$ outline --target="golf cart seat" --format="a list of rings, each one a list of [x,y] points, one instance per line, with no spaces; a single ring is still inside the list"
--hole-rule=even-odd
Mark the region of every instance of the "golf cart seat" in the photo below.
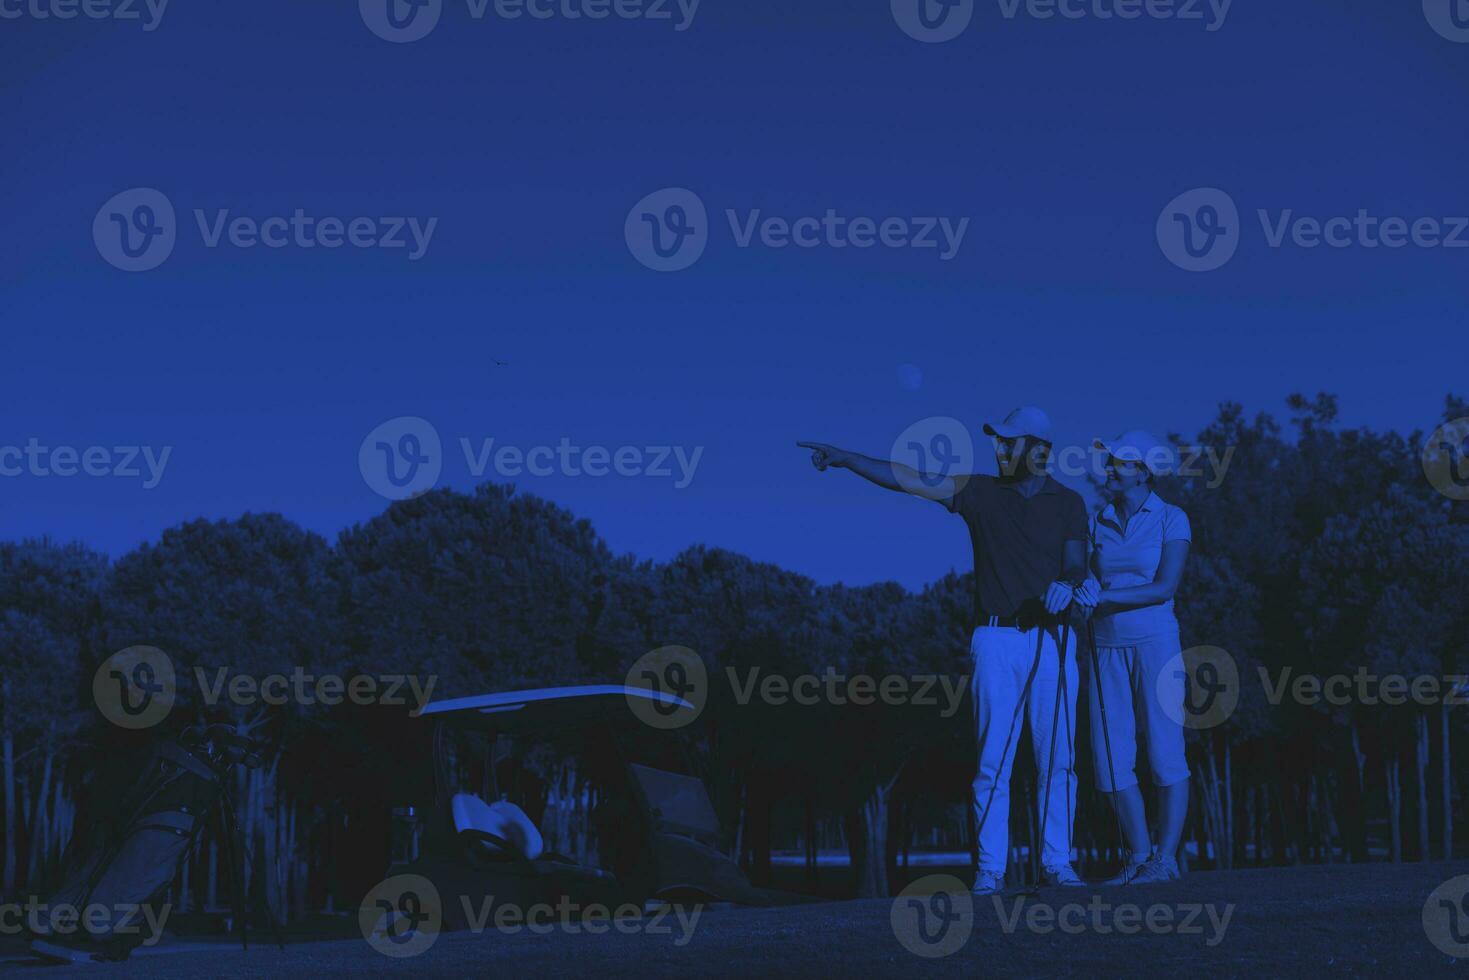
[[[534,861],[545,852],[544,841],[538,829],[521,808],[512,803],[504,801],[488,804],[477,795],[460,792],[451,799],[451,811],[455,831],[463,838],[467,838],[471,847],[482,856],[494,860],[509,860],[519,858]]]

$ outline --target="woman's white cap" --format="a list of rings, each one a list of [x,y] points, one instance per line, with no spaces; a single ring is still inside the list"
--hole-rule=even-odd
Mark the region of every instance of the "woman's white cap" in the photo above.
[[[1155,475],[1163,475],[1172,471],[1175,463],[1175,453],[1172,447],[1143,430],[1129,430],[1110,440],[1094,439],[1094,447],[1106,452],[1112,457],[1126,461],[1139,462]]]

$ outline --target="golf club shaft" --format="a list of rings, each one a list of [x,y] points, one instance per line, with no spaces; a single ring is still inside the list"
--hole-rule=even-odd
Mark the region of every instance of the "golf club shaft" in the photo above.
[[[1092,620],[1089,616],[1086,620],[1092,667],[1092,679],[1098,698],[1098,706],[1105,752],[1107,759],[1109,779],[1112,794],[1116,793],[1117,785],[1113,755],[1111,746],[1105,706],[1105,699],[1100,679],[1100,663],[1095,635],[1095,628]],[[1112,807],[1118,826],[1120,836],[1122,836],[1121,820],[1115,801],[1112,801]]]

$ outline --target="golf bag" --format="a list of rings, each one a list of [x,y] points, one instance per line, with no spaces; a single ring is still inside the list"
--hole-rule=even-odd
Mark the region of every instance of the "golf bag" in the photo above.
[[[110,811],[117,819],[96,825],[88,836],[73,840],[62,863],[62,882],[32,925],[32,951],[47,958],[75,961],[124,959],[164,921],[164,897],[213,815],[218,818],[228,861],[236,921],[243,933],[240,850],[234,828],[226,781],[234,765],[260,766],[259,744],[221,724],[155,745],[142,772]]]

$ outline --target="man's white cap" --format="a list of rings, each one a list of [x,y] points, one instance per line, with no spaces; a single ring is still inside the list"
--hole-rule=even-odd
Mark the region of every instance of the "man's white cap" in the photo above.
[[[1143,463],[1154,475],[1162,475],[1172,471],[1176,457],[1172,447],[1143,430],[1129,430],[1110,440],[1094,439],[1094,447],[1106,452],[1112,457],[1123,460]]]
[[[1049,443],[1052,439],[1052,426],[1048,415],[1042,409],[1032,406],[1024,406],[1011,411],[1001,423],[985,423],[982,430],[989,436],[1010,439],[1026,436]]]

